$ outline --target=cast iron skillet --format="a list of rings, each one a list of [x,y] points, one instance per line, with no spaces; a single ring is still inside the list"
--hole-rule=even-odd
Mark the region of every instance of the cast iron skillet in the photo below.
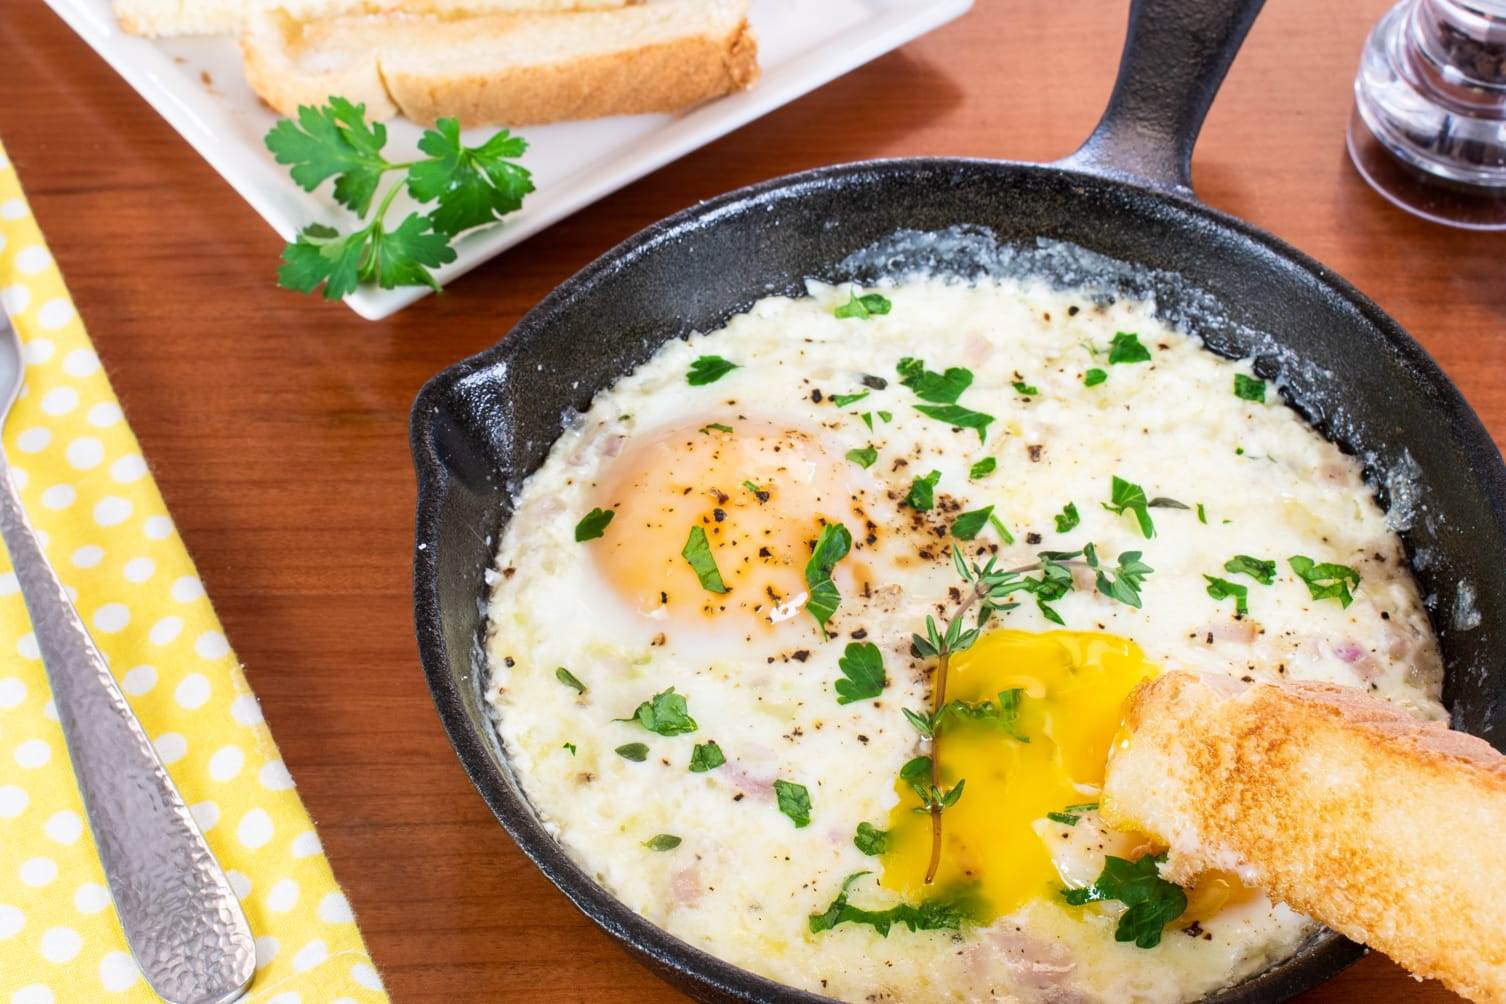
[[[1453,724],[1502,746],[1506,593],[1496,566],[1506,549],[1506,468],[1476,416],[1425,352],[1371,301],[1317,263],[1272,237],[1193,200],[1189,157],[1206,111],[1262,0],[1135,0],[1117,83],[1100,125],[1077,153],[1055,166],[927,157],[840,165],[776,179],[692,207],[635,235],[572,277],[523,318],[502,343],[439,374],[419,394],[410,423],[418,486],[415,604],[420,655],[440,714],[468,775],[517,844],[583,912],[666,979],[703,1001],[821,1001],[739,969],[674,939],[615,900],[568,858],[538,822],[489,723],[482,696],[484,573],[521,481],[541,464],[568,417],[670,339],[715,328],[762,296],[801,292],[804,278],[847,279],[836,263],[902,228],[936,230],[963,224],[987,226],[1005,242],[1069,241],[1159,276],[1181,276],[1156,292],[1167,308],[1203,292],[1224,308],[1201,326],[1212,348],[1234,356],[1255,355],[1262,374],[1282,377],[1288,398],[1324,434],[1361,455],[1383,499],[1410,470],[1424,487],[1407,540],[1442,640]],[[1279,1001],[1317,984],[1360,956],[1359,946],[1322,934],[1292,958],[1218,996],[1219,1001]],[[1474,586],[1480,625],[1466,630],[1468,599],[1460,584]]]

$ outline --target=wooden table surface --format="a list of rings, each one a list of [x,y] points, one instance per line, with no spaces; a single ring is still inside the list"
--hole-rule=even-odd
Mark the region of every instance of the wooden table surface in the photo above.
[[[162,120],[48,10],[33,0],[0,0],[0,132],[173,512],[350,897],[377,962],[396,1001],[662,1001],[676,996],[579,915],[514,848],[465,778],[445,739],[420,673],[410,619],[410,556],[414,490],[406,439],[408,407],[423,381],[444,366],[492,343],[555,285],[622,238],[695,200],[796,169],[881,155],[948,154],[1039,160],[1064,156],[1090,129],[1108,94],[1123,36],[1125,0],[979,0],[973,13],[591,206],[388,321],[369,324],[344,308],[273,288],[280,240]],[[1195,158],[1196,189],[1205,200],[1273,232],[1349,277],[1428,347],[1501,441],[1506,427],[1506,238],[1447,230],[1406,216],[1373,194],[1349,167],[1342,142],[1361,40],[1390,0],[1272,0],[1248,39],[1210,116]],[[1311,1001],[1446,999],[1373,955],[1307,998]]]

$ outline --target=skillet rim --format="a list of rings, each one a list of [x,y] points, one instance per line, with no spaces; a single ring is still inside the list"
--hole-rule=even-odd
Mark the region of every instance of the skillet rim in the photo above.
[[[777,176],[693,204],[634,232],[564,280],[524,314],[498,342],[443,369],[420,388],[410,416],[410,441],[417,481],[414,566],[415,624],[421,664],[440,719],[466,774],[517,847],[584,915],[662,978],[700,999],[773,1000],[815,1004],[832,1000],[753,973],[684,942],[626,906],[576,864],[542,825],[519,785],[516,795],[493,762],[487,738],[471,727],[460,690],[448,671],[438,586],[440,505],[449,474],[431,436],[434,418],[447,394],[469,375],[508,359],[524,339],[547,337],[548,317],[590,292],[597,281],[677,235],[713,225],[745,204],[756,204],[780,192],[798,198],[800,190],[862,175],[881,176],[889,172],[955,169],[1022,172],[1106,189],[1117,195],[1164,204],[1254,244],[1296,269],[1318,288],[1332,294],[1378,330],[1400,359],[1432,393],[1432,403],[1465,452],[1484,459],[1479,474],[1486,483],[1487,503],[1496,522],[1506,528],[1506,467],[1492,438],[1460,390],[1422,345],[1363,292],[1310,256],[1272,234],[1186,194],[1153,189],[1131,176],[1098,172],[1070,164],[1043,164],[986,158],[922,156],[851,161]],[[1320,932],[1287,958],[1203,1000],[1209,1004],[1285,1000],[1326,981],[1370,951],[1331,932]]]

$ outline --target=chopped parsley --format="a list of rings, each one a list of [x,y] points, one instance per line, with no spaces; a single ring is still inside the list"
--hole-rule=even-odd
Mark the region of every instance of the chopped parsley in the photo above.
[[[1152,508],[1163,508],[1185,510],[1191,509],[1192,507],[1180,501],[1173,498],[1163,496],[1159,496],[1149,501],[1148,506]]]
[[[606,528],[612,521],[615,516],[615,511],[595,508],[577,523],[574,532],[576,542],[582,542],[602,537]]]
[[[1266,402],[1266,384],[1264,380],[1248,376],[1237,372],[1234,376],[1234,394],[1241,399],[1261,403]]]
[[[1105,370],[1098,368],[1090,368],[1084,373],[1083,383],[1089,387],[1095,386],[1104,383],[1107,378],[1107,374]]]
[[[870,856],[877,856],[886,852],[888,848],[888,832],[877,828],[865,821],[858,824],[853,840],[855,846],[863,853]]]
[[[987,457],[971,465],[969,472],[969,480],[977,480],[983,478],[991,474],[996,470],[997,464],[996,458],[992,457]]]
[[[1200,523],[1206,525],[1208,521],[1207,519],[1205,507],[1203,503],[1198,503],[1196,506],[1197,517]]]
[[[1103,871],[1094,883],[1084,888],[1063,890],[1063,896],[1069,905],[1079,905],[1096,901],[1117,900],[1129,907],[1118,919],[1114,940],[1121,942],[1132,942],[1142,949],[1150,949],[1159,944],[1164,928],[1183,914],[1187,907],[1187,899],[1183,889],[1160,877],[1158,867],[1167,857],[1163,854],[1155,857],[1145,856],[1134,862],[1110,855],[1106,857]]]
[[[847,645],[838,665],[844,677],[836,681],[834,686],[838,695],[837,703],[846,704],[880,696],[886,684],[886,676],[880,651],[875,644],[867,642],[854,642]]]
[[[1247,575],[1263,585],[1272,585],[1277,571],[1276,561],[1270,560],[1265,560],[1246,555],[1238,555],[1224,564],[1224,569],[1230,573]]]
[[[688,713],[688,705],[685,697],[678,694],[671,687],[653,696],[652,700],[641,703],[631,716],[617,721],[635,722],[648,731],[668,737],[697,731],[697,723]]]
[[[829,523],[824,526],[805,569],[805,577],[810,591],[805,608],[816,621],[824,639],[828,636],[826,626],[840,605],[840,594],[832,578],[835,566],[850,551],[852,540],[849,532],[842,523]]]
[[[865,390],[860,393],[840,395],[833,395],[831,399],[834,405],[839,408],[842,408],[862,400],[869,396],[870,391]]]
[[[1148,362],[1152,359],[1150,352],[1140,343],[1137,333],[1117,332],[1112,340],[1107,361],[1111,364]]]
[[[987,523],[993,512],[993,505],[960,514],[952,524],[950,533],[957,539],[972,541]]]
[[[1248,612],[1247,596],[1249,587],[1231,582],[1225,579],[1204,574],[1204,578],[1207,582],[1207,594],[1215,600],[1220,600],[1232,597],[1235,601],[1235,608],[1236,616],[1245,616]]]
[[[877,461],[877,449],[870,445],[864,448],[848,450],[844,456],[848,461],[852,462],[865,469],[870,467]]]
[[[690,365],[690,372],[685,373],[685,382],[693,387],[701,387],[706,384],[713,384],[739,366],[717,355],[703,355]]]
[[[575,756],[577,752],[577,746],[572,742],[566,742],[562,744],[562,749],[568,750],[572,756]]]
[[[1127,511],[1134,515],[1139,525],[1143,537],[1148,539],[1154,536],[1155,528],[1148,511],[1149,502],[1142,487],[1114,475],[1111,484],[1111,502],[1103,504],[1104,509],[1121,515]]]
[[[872,293],[859,296],[854,291],[850,291],[850,297],[848,302],[837,307],[834,311],[834,317],[841,319],[853,318],[868,319],[871,315],[887,315],[893,307],[890,300],[880,294]]]
[[[986,441],[986,431],[988,426],[994,420],[993,416],[972,410],[956,404],[939,404],[935,405],[915,405],[916,410],[926,416],[946,423],[955,428],[968,428],[976,430],[981,443]]]
[[[567,669],[564,667],[558,667],[555,672],[555,678],[561,683],[576,690],[580,694],[585,694],[587,687]]]
[[[1080,516],[1074,503],[1069,502],[1060,513],[1054,517],[1057,533],[1066,533],[1077,527],[1080,522]]]
[[[1016,392],[1024,396],[1038,396],[1040,392],[1037,388],[1023,381],[1014,381],[1012,385]]]
[[[830,930],[843,923],[861,924],[870,926],[882,936],[886,937],[890,929],[897,924],[902,924],[911,931],[959,930],[963,922],[971,919],[972,913],[967,904],[956,897],[928,899],[917,905],[901,903],[884,910],[873,911],[851,906],[848,897],[850,888],[857,879],[870,873],[865,871],[851,874],[844,882],[838,895],[826,910],[819,914],[810,914],[808,921],[810,933],[815,934]]]
[[[708,434],[713,430],[726,433],[731,433],[735,430],[730,426],[722,423],[712,423],[702,427],[699,431],[704,434]]]
[[[884,410],[878,410],[877,414],[882,421],[887,424],[891,422],[893,417],[891,412]]]
[[[897,365],[901,385],[909,388],[922,400],[939,404],[954,404],[973,381],[973,373],[968,369],[957,367],[949,368],[942,373],[927,370],[922,360],[911,357],[903,357]]]
[[[697,525],[691,528],[682,555],[696,574],[703,588],[710,592],[721,594],[729,592],[715,563],[706,534],[701,526]]]
[[[1358,587],[1361,577],[1353,568],[1335,563],[1316,563],[1309,557],[1297,555],[1289,558],[1289,567],[1306,583],[1312,599],[1337,598],[1343,607],[1349,606],[1352,601],[1351,586]]]
[[[874,429],[873,421],[873,416],[872,412],[863,412],[860,416],[866,427],[871,431]]]
[[[770,497],[770,492],[766,489],[761,489],[754,483],[750,480],[743,481],[743,487],[747,488],[756,498],[760,503],[764,503],[768,501]]]
[[[906,505],[918,511],[926,511],[932,508],[934,502],[933,491],[941,476],[940,471],[934,470],[923,477],[918,477],[914,479],[904,501]]]
[[[726,763],[726,759],[720,747],[713,739],[704,743],[694,745],[688,769],[692,772],[701,773],[712,770]]]
[[[780,811],[792,820],[796,828],[803,828],[809,825],[812,808],[810,796],[806,787],[798,783],[777,779],[773,783]]]
[[[643,846],[649,849],[660,852],[673,850],[682,844],[682,837],[670,834],[659,834],[643,842]]]
[[[865,924],[874,928],[884,938],[895,924],[902,924],[912,932],[922,930],[958,930],[964,921],[971,919],[971,911],[958,899],[929,899],[918,905],[902,903],[881,911],[871,911],[852,906],[848,900],[849,889],[855,880],[869,873],[859,872],[848,877],[844,882],[840,893],[825,912],[809,916],[810,933],[821,933],[843,923]]]
[[[693,386],[700,386],[715,382],[732,370],[738,368],[738,364],[733,363],[721,357],[713,355],[705,355],[697,358],[692,364],[687,374],[687,382]]]
[[[646,744],[639,742],[633,742],[616,747],[614,751],[624,759],[634,762],[644,762],[647,758],[650,749]]]
[[[1141,560],[1142,554],[1137,551],[1122,552],[1118,557],[1118,567],[1113,573],[1107,572],[1101,567],[1095,550],[1089,544],[1084,550],[1084,555],[1090,566],[1096,570],[1096,588],[1101,594],[1137,609],[1141,606],[1140,591],[1144,578],[1155,570]]]
[[[1099,803],[1081,803],[1067,806],[1061,811],[1047,812],[1046,818],[1067,826],[1075,826],[1080,820],[1082,813],[1096,811],[1099,807]]]

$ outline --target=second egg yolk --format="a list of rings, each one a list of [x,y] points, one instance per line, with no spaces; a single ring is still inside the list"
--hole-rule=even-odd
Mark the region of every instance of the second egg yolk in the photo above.
[[[800,615],[808,590],[804,570],[824,523],[841,522],[854,540],[854,552],[838,564],[833,578],[844,597],[864,591],[868,574],[860,552],[876,531],[838,457],[834,459],[810,432],[764,421],[733,419],[682,426],[635,439],[613,463],[592,504],[616,512],[609,530],[592,545],[595,562],[614,591],[635,611],[672,629],[732,631],[747,639],[794,622],[790,630],[818,634],[814,620]],[[692,527],[701,527],[727,593],[709,592],[682,553]]]

